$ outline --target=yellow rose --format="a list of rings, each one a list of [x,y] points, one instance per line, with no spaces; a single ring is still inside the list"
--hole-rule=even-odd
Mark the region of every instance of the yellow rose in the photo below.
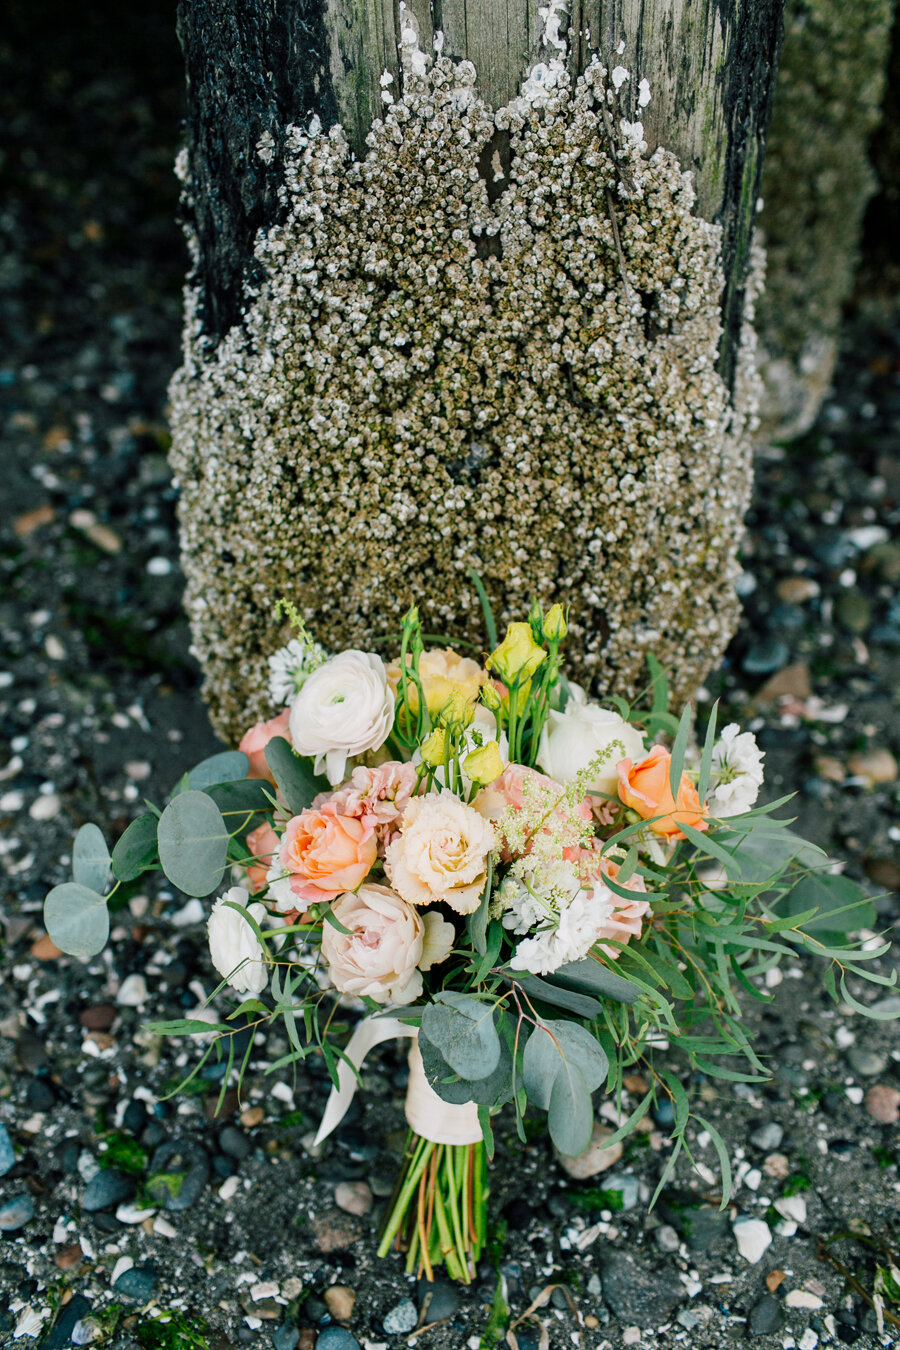
[[[474,660],[460,656],[452,648],[442,649],[433,649],[423,652],[419,660],[419,673],[429,714],[436,717],[456,693],[467,702],[474,702],[486,677],[485,671]],[[395,692],[399,690],[401,670],[398,661],[388,667],[388,679]],[[418,689],[410,682],[407,686],[407,701],[413,715],[418,711]]]
[[[496,671],[508,686],[512,685],[518,677],[520,681],[530,680],[547,656],[547,651],[535,642],[530,625],[524,621],[509,624],[504,640],[494,651],[487,660],[488,669]]]

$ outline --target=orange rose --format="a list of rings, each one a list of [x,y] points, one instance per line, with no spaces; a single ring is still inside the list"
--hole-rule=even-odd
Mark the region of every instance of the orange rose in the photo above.
[[[255,864],[247,867],[247,879],[254,893],[263,889],[266,885],[268,869],[279,848],[280,839],[269,823],[263,823],[247,835],[246,843],[249,853],[259,861]]]
[[[271,739],[281,736],[290,742],[289,723],[290,709],[285,709],[281,714],[267,722],[259,722],[246,732],[239,745],[238,749],[249,757],[249,766],[248,777],[266,780],[274,784],[275,780],[265,758],[265,749]]]
[[[327,804],[320,809],[308,809],[289,821],[281,842],[279,862],[289,876],[291,889],[297,897],[307,903],[329,899],[344,892],[356,890],[375,863],[377,855],[377,840],[373,830],[358,819],[341,815]]]
[[[622,802],[650,822],[650,829],[667,840],[674,841],[685,837],[679,827],[680,822],[701,831],[709,828],[697,790],[686,774],[682,774],[676,801],[671,793],[670,774],[671,754],[660,746],[654,746],[648,755],[635,766],[629,757],[618,763],[618,793]]]

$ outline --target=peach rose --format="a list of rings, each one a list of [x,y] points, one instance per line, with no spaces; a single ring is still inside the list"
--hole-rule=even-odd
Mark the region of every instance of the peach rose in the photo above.
[[[267,881],[267,874],[272,861],[280,848],[280,839],[270,824],[264,823],[247,835],[246,845],[249,852],[258,862],[247,867],[247,878],[254,893],[263,889]]]
[[[495,843],[495,835],[491,824],[447,789],[412,798],[402,818],[399,832],[386,849],[386,869],[395,889],[411,904],[426,905],[443,900],[459,914],[469,914],[477,909],[487,878],[487,858]]]
[[[329,899],[343,892],[356,890],[375,863],[377,855],[377,842],[373,832],[359,820],[340,815],[332,806],[326,805],[319,809],[309,809],[294,817],[287,824],[278,855],[278,863],[289,876],[290,890],[306,904]]]
[[[618,794],[623,803],[648,822],[652,831],[671,842],[685,837],[678,825],[682,822],[700,831],[708,829],[708,823],[704,818],[707,810],[701,806],[697,790],[686,774],[682,774],[676,801],[672,794],[669,780],[671,756],[662,746],[654,746],[647,756],[635,766],[629,757],[618,763]]]
[[[367,829],[374,831],[381,850],[390,839],[397,821],[404,811],[416,786],[417,774],[415,766],[407,762],[390,761],[373,768],[359,766],[354,769],[350,779],[332,794],[322,794],[313,801],[314,809],[330,803],[339,814],[361,820]]]
[[[247,731],[240,742],[239,750],[248,756],[250,763],[247,777],[267,780],[274,785],[275,781],[265,757],[265,748],[273,738],[282,737],[290,741],[289,723],[290,709],[285,709],[281,714],[267,722],[259,722]]]
[[[424,989],[420,971],[447,958],[451,949],[455,930],[437,914],[421,915],[401,897],[387,887],[371,883],[360,886],[358,892],[342,894],[332,904],[332,914],[348,932],[342,932],[327,922],[323,927],[321,944],[333,985],[342,993],[369,997],[380,1003],[407,1004],[416,999]]]

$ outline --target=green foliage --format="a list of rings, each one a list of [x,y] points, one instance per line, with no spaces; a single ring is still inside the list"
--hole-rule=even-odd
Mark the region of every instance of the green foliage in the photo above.
[[[137,1337],[142,1350],[208,1350],[208,1326],[200,1316],[190,1317],[178,1311],[160,1313],[148,1319],[142,1319],[137,1329]]]
[[[462,1078],[470,1080],[486,1079],[497,1067],[501,1051],[500,1040],[494,1024],[491,1005],[471,996],[450,991],[440,991],[435,996],[435,1001],[423,1010],[420,1034],[436,1048],[452,1070]]]
[[[597,1188],[582,1188],[568,1193],[568,1198],[575,1207],[592,1214],[603,1210],[618,1211],[623,1210],[623,1192],[618,1190]]]
[[[90,890],[101,893],[105,891],[108,881],[111,858],[102,833],[97,825],[89,823],[82,826],[77,833],[74,841],[72,862],[74,882]]]
[[[153,812],[146,812],[130,823],[113,849],[112,864],[114,875],[122,882],[132,881],[158,863],[158,850],[157,833],[159,816]]]
[[[105,1149],[100,1153],[99,1162],[100,1168],[115,1168],[130,1175],[139,1175],[145,1171],[148,1160],[148,1152],[130,1135],[120,1131],[114,1131],[104,1135]]]
[[[158,826],[159,861],[167,878],[187,895],[201,897],[209,895],[221,882],[227,862],[229,833],[219,808],[203,791],[188,789],[174,797],[162,813]]]
[[[265,751],[266,761],[292,813],[298,814],[309,807],[317,794],[328,789],[327,780],[314,774],[307,760],[296,754],[288,742],[283,737],[274,737],[267,745]]]
[[[76,882],[68,882],[53,888],[47,895],[44,906],[44,921],[50,938],[61,950],[84,960],[98,954],[104,947],[109,935],[109,913],[105,897],[97,892]]]
[[[249,758],[241,751],[224,751],[204,759],[187,774],[189,789],[204,790],[214,785],[241,780],[246,780],[249,769]]]

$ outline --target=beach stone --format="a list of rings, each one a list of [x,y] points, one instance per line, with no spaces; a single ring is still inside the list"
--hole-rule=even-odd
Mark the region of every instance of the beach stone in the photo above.
[[[418,1323],[418,1313],[415,1305],[411,1299],[404,1299],[394,1307],[384,1316],[383,1321],[385,1332],[390,1335],[401,1335],[412,1331]]]
[[[431,1282],[424,1278],[419,1280],[417,1293],[420,1315],[425,1305],[425,1300],[431,1295],[425,1315],[426,1324],[449,1319],[458,1311],[460,1304],[459,1294],[451,1282],[438,1277]]]
[[[676,1229],[670,1225],[664,1224],[655,1230],[654,1237],[656,1244],[660,1251],[669,1253],[678,1251],[680,1244],[680,1238]]]
[[[326,1209],[313,1218],[313,1230],[318,1250],[324,1254],[345,1249],[360,1238],[362,1234],[362,1227],[355,1218],[335,1207]]]
[[[332,1285],[324,1291],[323,1298],[328,1310],[337,1321],[349,1321],[352,1317],[356,1301],[356,1293],[352,1288],[342,1285]]]
[[[702,1253],[717,1247],[723,1240],[728,1227],[729,1220],[727,1214],[710,1206],[696,1206],[685,1210],[676,1220],[689,1250],[695,1253]]]
[[[151,1175],[147,1190],[155,1202],[170,1211],[183,1211],[191,1207],[199,1198],[209,1179],[209,1162],[205,1149],[191,1139],[175,1138],[161,1144],[153,1154],[149,1170]],[[172,1185],[161,1180],[153,1181],[153,1175],[159,1173],[182,1177],[180,1184]]]
[[[291,1322],[284,1322],[273,1332],[272,1339],[273,1350],[294,1350],[298,1343],[300,1334],[296,1325]]]
[[[559,1164],[568,1175],[577,1180],[584,1180],[602,1173],[614,1165],[621,1159],[623,1148],[621,1140],[609,1147],[606,1142],[614,1132],[606,1126],[595,1122],[588,1148],[576,1158],[557,1153]]]
[[[143,975],[135,973],[127,976],[120,985],[117,996],[117,1003],[122,1006],[129,1007],[141,1007],[148,999],[148,990],[146,981]]]
[[[347,1213],[361,1217],[372,1211],[374,1200],[372,1190],[365,1181],[352,1181],[350,1182],[340,1182],[335,1189],[335,1201],[339,1208]]]
[[[344,1328],[337,1326],[328,1326],[321,1331],[315,1343],[315,1350],[360,1350],[359,1343],[351,1333]]]
[[[733,1224],[734,1235],[741,1256],[750,1264],[758,1263],[771,1243],[772,1235],[768,1225],[762,1220],[740,1216]]]
[[[637,1179],[634,1175],[626,1173],[611,1173],[604,1181],[603,1186],[604,1190],[618,1194],[621,1198],[621,1209],[626,1212],[634,1209],[638,1205],[639,1187]]]
[[[55,1090],[47,1078],[39,1076],[32,1079],[27,1089],[25,1102],[30,1111],[45,1113],[53,1110],[57,1099]]]
[[[780,1303],[772,1294],[765,1294],[751,1307],[748,1318],[748,1328],[749,1334],[755,1336],[768,1335],[777,1331],[783,1323],[784,1317]]]
[[[82,1011],[79,1019],[81,1026],[88,1030],[103,1031],[109,1030],[118,1014],[117,1008],[112,1003],[102,1003],[100,1004],[92,1005]]]
[[[99,1169],[86,1184],[82,1197],[82,1209],[92,1213],[113,1208],[132,1198],[135,1192],[135,1184],[132,1178],[114,1169]]]
[[[34,1203],[32,1197],[24,1192],[7,1200],[0,1208],[0,1232],[14,1232],[24,1227],[34,1217]]]
[[[750,1136],[750,1142],[757,1148],[767,1153],[777,1150],[782,1141],[784,1134],[783,1126],[776,1122],[769,1122],[755,1129]]]
[[[768,639],[751,645],[744,658],[741,666],[746,673],[757,675],[771,674],[782,669],[788,662],[790,654],[787,644],[782,639]]]
[[[16,1156],[6,1125],[0,1124],[0,1176],[6,1175],[16,1163]]]
[[[659,1326],[666,1321],[686,1295],[676,1271],[665,1268],[656,1269],[642,1262],[631,1252],[609,1248],[602,1257],[600,1275],[604,1300],[616,1317],[627,1324],[635,1323],[647,1328]]]
[[[48,1335],[42,1342],[41,1350],[66,1350],[73,1342],[72,1334],[78,1323],[88,1316],[92,1309],[92,1305],[88,1299],[81,1295],[74,1295],[70,1301],[62,1307]]]
[[[158,1279],[156,1271],[149,1267],[141,1267],[135,1266],[122,1272],[111,1287],[117,1293],[143,1303],[149,1301],[156,1287]]]
[[[886,1125],[896,1123],[900,1117],[900,1091],[884,1084],[878,1084],[869,1089],[864,1100],[865,1109],[870,1116],[881,1124]]]
[[[898,778],[898,764],[893,754],[885,748],[871,750],[851,756],[847,762],[852,775],[866,779],[871,786],[893,783]]]
[[[851,1047],[847,1054],[848,1062],[855,1073],[863,1077],[874,1077],[882,1073],[886,1066],[886,1060],[882,1055],[864,1048],[856,1047]]]
[[[237,1160],[242,1160],[248,1156],[252,1149],[252,1145],[244,1133],[235,1126],[228,1124],[221,1129],[218,1136],[219,1147],[223,1153]]]

